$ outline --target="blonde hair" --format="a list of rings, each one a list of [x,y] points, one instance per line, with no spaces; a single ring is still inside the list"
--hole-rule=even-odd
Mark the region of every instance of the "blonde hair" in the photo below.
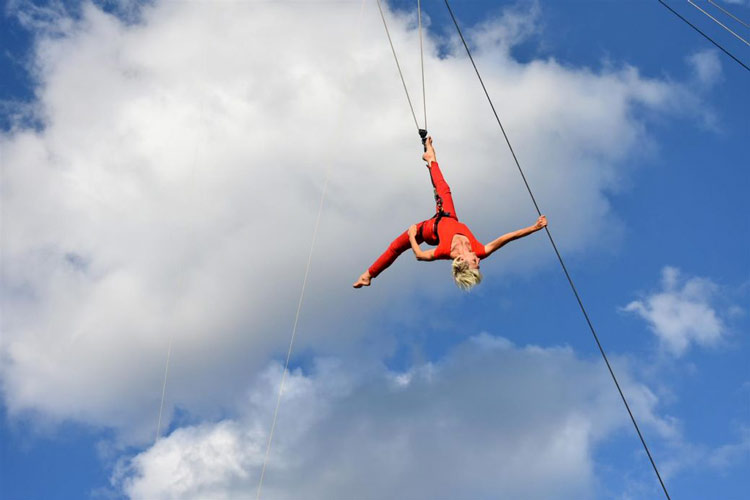
[[[482,281],[482,275],[478,269],[471,269],[468,263],[459,257],[458,257],[453,260],[452,267],[452,272],[454,281],[457,286],[464,291],[468,291]]]

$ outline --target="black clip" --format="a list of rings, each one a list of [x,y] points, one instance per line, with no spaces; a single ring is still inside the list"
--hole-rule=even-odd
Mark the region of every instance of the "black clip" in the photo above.
[[[426,152],[427,151],[426,146],[427,130],[425,129],[418,129],[418,132],[421,138],[421,142],[422,142],[424,148],[424,152]]]

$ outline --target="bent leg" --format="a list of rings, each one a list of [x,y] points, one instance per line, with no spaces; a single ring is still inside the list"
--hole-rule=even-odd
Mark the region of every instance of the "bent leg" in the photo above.
[[[401,253],[411,248],[411,244],[409,240],[408,231],[405,231],[394,240],[385,251],[370,267],[368,271],[373,278],[377,276],[394,262]],[[425,222],[420,222],[417,226],[417,232],[416,241],[421,244],[423,241],[422,232]]]
[[[431,162],[428,168],[430,173],[432,183],[436,193],[437,213],[442,208],[443,211],[449,213],[452,217],[457,218],[450,188],[444,178],[437,162]]]

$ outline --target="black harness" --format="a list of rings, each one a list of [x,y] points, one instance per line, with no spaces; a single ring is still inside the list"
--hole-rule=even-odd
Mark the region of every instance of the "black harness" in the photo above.
[[[438,208],[437,213],[429,219],[434,221],[433,227],[434,237],[438,245],[440,242],[438,228],[440,222],[442,218],[447,217],[452,218],[456,217],[449,212],[447,212],[442,209],[442,199],[435,193],[435,197]],[[424,241],[425,239],[423,233],[424,224],[420,226],[419,235]]]

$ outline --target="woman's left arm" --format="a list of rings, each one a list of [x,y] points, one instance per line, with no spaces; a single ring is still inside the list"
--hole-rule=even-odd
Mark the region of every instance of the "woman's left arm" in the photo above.
[[[485,245],[485,250],[486,256],[488,256],[509,242],[529,235],[542,229],[547,226],[547,221],[546,216],[541,215],[534,225],[505,234]]]
[[[427,251],[422,251],[420,247],[418,242],[416,241],[417,227],[416,225],[412,225],[408,230],[408,234],[411,246],[417,260],[422,261],[430,261],[435,260],[434,254],[435,254],[434,248]]]

